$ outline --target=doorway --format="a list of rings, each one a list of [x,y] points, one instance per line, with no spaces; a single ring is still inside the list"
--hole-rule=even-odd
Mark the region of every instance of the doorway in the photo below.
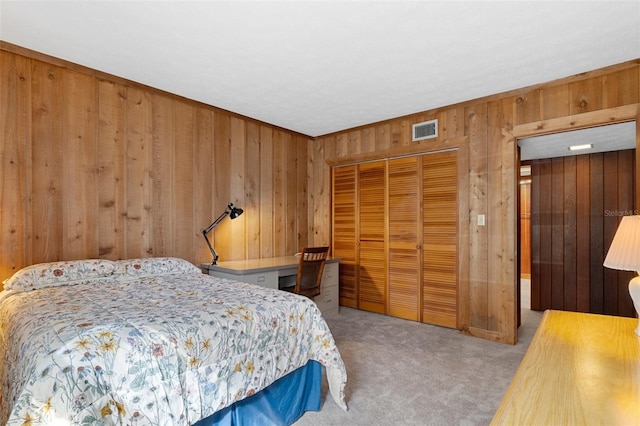
[[[522,276],[521,297],[522,307],[527,308],[526,269],[530,264],[530,306],[533,311],[551,309],[630,316],[636,315],[627,290],[628,282],[633,273],[615,271],[601,266],[620,219],[624,215],[635,213],[635,146],[636,142],[635,121],[542,136],[534,136],[518,140],[523,170],[530,168],[530,179],[520,178],[520,245]],[[577,155],[567,148],[576,145],[588,145],[590,153]]]

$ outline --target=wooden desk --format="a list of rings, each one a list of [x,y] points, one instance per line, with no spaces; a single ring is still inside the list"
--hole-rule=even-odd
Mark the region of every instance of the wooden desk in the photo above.
[[[251,283],[265,287],[279,289],[290,286],[295,285],[299,259],[297,256],[286,256],[269,258],[218,262],[216,265],[200,264],[203,273],[222,278]],[[325,264],[321,286],[321,294],[315,297],[314,300],[324,315],[334,314],[338,312],[339,294],[339,262],[343,259],[329,257]]]
[[[546,311],[529,348],[491,423],[495,425],[640,425],[640,338],[633,333],[638,321],[632,318],[558,311]]]

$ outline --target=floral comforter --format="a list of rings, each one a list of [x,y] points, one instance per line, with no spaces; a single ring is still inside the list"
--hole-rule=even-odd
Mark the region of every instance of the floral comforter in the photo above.
[[[5,281],[5,290],[0,293],[0,424],[121,424],[188,425],[256,392],[312,359],[325,365],[330,390],[336,403],[346,410],[344,395],[346,371],[330,331],[313,301],[285,292],[203,275],[195,266],[174,258],[150,258],[115,262],[92,260],[35,265]]]

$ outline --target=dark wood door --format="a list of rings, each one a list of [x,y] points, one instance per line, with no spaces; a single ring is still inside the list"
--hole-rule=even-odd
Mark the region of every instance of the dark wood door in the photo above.
[[[612,270],[602,265],[622,215],[636,214],[634,203],[635,150],[620,151],[531,161],[531,307],[535,310],[551,309],[628,316],[636,316],[628,290],[628,283],[634,273]]]

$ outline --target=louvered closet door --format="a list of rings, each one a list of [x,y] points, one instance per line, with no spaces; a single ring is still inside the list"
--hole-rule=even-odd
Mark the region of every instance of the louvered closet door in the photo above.
[[[458,293],[457,258],[457,224],[458,220],[457,201],[457,151],[422,155],[423,167],[423,303],[422,322],[457,328],[457,297]]]
[[[388,166],[388,296],[387,314],[416,321],[420,321],[420,294],[419,290],[421,281],[419,239],[423,225],[420,220],[420,203],[421,199],[420,180],[418,173],[419,157],[408,157],[389,161]]]
[[[357,292],[357,214],[357,185],[356,174],[357,166],[348,166],[333,168],[333,233],[332,252],[333,256],[342,258],[339,270],[339,279],[340,305],[356,308],[358,299]]]
[[[358,166],[358,174],[359,192],[358,196],[359,212],[359,266],[358,309],[382,313],[385,313],[386,291],[386,278],[387,274],[385,254],[385,216],[386,196],[385,192],[386,162],[365,163]]]

